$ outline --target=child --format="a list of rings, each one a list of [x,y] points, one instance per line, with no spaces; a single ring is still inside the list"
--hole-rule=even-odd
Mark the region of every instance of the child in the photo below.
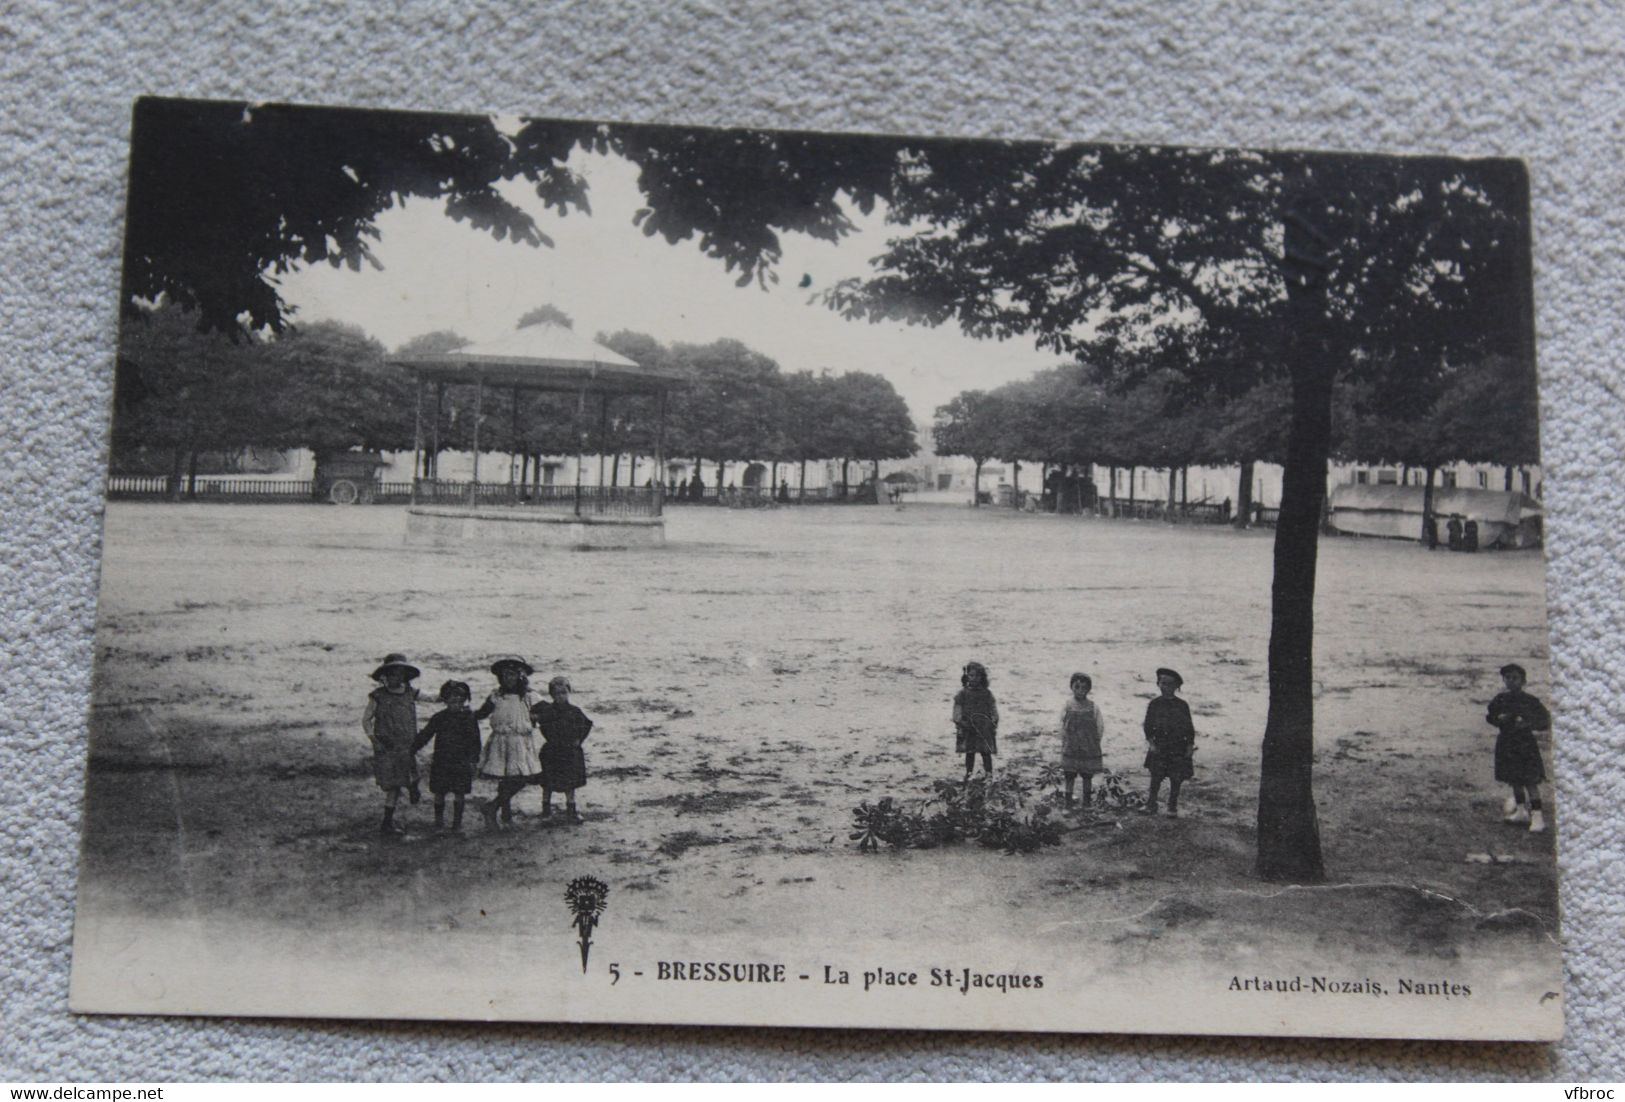
[[[1150,774],[1149,799],[1143,813],[1154,815],[1157,811],[1159,791],[1164,777],[1169,781],[1168,817],[1178,817],[1178,799],[1182,783],[1193,776],[1194,727],[1188,705],[1176,695],[1183,683],[1181,675],[1169,668],[1158,668],[1155,674],[1160,695],[1149,703],[1144,722],[1148,751],[1144,763]]]
[[[1064,773],[1066,806],[1073,807],[1075,782],[1081,774],[1083,795],[1082,807],[1087,810],[1093,805],[1092,785],[1093,775],[1103,771],[1102,749],[1103,719],[1099,706],[1088,698],[1093,682],[1088,675],[1080,672],[1072,674],[1070,681],[1072,696],[1066,703],[1061,717],[1062,769]]]
[[[593,721],[570,702],[571,684],[565,676],[554,676],[547,687],[553,702],[541,702],[532,709],[532,715],[543,734],[544,744],[541,751],[543,795],[542,817],[550,817],[553,792],[565,792],[567,803],[565,815],[573,824],[582,822],[576,803],[576,790],[585,783],[586,777],[583,744],[593,726]]]
[[[466,796],[471,792],[474,775],[480,760],[481,741],[478,724],[469,708],[471,693],[469,686],[462,681],[450,680],[442,685],[439,696],[446,708],[429,719],[414,743],[414,753],[433,741],[433,752],[429,773],[429,786],[434,798],[435,828],[444,829],[446,795],[454,796],[452,831],[461,831]]]
[[[1546,778],[1535,732],[1550,730],[1551,718],[1545,706],[1535,697],[1525,692],[1526,672],[1519,664],[1508,664],[1499,670],[1506,689],[1489,703],[1486,720],[1499,730],[1494,750],[1494,773],[1496,781],[1511,785],[1511,794],[1506,801],[1504,822],[1516,824],[1529,823],[1529,832],[1540,833],[1546,829],[1539,787]]]
[[[513,817],[511,801],[525,785],[539,781],[541,770],[532,728],[531,709],[537,701],[529,689],[527,677],[534,671],[528,663],[516,656],[503,656],[490,666],[500,685],[473,715],[476,720],[490,718],[490,734],[480,764],[480,776],[497,781],[497,796],[483,805],[481,811],[488,828],[498,830],[498,814],[502,824],[511,824]]]
[[[414,803],[419,785],[414,751],[417,735],[416,702],[426,699],[409,683],[420,675],[420,670],[408,662],[401,653],[390,653],[371,674],[371,679],[380,684],[369,695],[362,719],[362,727],[373,749],[373,769],[375,781],[385,792],[385,806],[380,832],[386,834],[401,833],[402,828],[394,822],[394,815],[402,790],[412,790]]]
[[[954,696],[952,718],[956,733],[956,752],[965,755],[965,783],[969,782],[974,768],[975,758],[980,754],[985,778],[992,779],[992,758],[997,752],[996,734],[999,718],[995,699],[989,688],[990,680],[987,669],[980,663],[972,661],[963,668],[961,680],[962,689]]]

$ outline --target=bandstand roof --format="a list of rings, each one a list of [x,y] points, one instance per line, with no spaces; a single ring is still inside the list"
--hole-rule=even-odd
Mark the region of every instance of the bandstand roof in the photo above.
[[[390,358],[390,363],[414,370],[421,378],[437,381],[542,390],[629,393],[661,391],[683,383],[686,376],[674,369],[641,365],[562,325],[545,322],[524,327],[492,340],[470,344],[444,353]]]

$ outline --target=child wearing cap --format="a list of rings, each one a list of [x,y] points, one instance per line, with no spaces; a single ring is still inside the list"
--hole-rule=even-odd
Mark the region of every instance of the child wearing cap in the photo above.
[[[1181,675],[1169,668],[1159,668],[1155,675],[1160,695],[1149,702],[1143,726],[1148,748],[1144,764],[1150,774],[1148,799],[1144,813],[1156,814],[1160,787],[1165,777],[1169,782],[1168,817],[1178,817],[1178,800],[1182,783],[1193,776],[1193,754],[1195,734],[1189,706],[1176,695],[1183,683]]]
[[[414,742],[414,754],[432,741],[433,749],[429,773],[429,787],[434,799],[435,825],[437,829],[444,829],[446,797],[452,794],[454,801],[451,831],[461,830],[466,797],[471,791],[475,772],[480,762],[481,742],[478,723],[469,707],[472,691],[463,681],[449,680],[440,687],[439,697],[446,707],[431,717]]]
[[[379,686],[369,693],[362,719],[362,727],[373,749],[373,770],[375,782],[385,793],[385,806],[380,831],[385,834],[401,833],[401,828],[393,819],[402,790],[411,790],[413,803],[417,801],[418,777],[414,750],[418,734],[416,702],[435,702],[435,697],[425,697],[409,683],[420,675],[419,669],[408,662],[402,653],[390,653],[370,676]]]
[[[1496,781],[1510,785],[1511,793],[1506,802],[1504,821],[1513,824],[1529,823],[1529,832],[1540,833],[1546,829],[1539,787],[1546,777],[1535,732],[1550,730],[1551,714],[1539,699],[1524,691],[1527,675],[1523,667],[1514,663],[1502,667],[1500,672],[1506,690],[1494,696],[1487,709],[1487,721],[1499,730],[1494,750],[1494,773]]]
[[[1093,804],[1092,781],[1094,775],[1103,771],[1102,742],[1104,723],[1098,704],[1089,699],[1093,679],[1078,671],[1070,677],[1071,695],[1064,707],[1060,723],[1062,745],[1061,762],[1065,780],[1065,797],[1067,809],[1073,807],[1075,781],[1082,776],[1082,807],[1087,810]]]
[[[541,751],[543,798],[543,818],[551,816],[553,792],[564,792],[567,802],[565,817],[575,824],[583,821],[577,809],[576,792],[586,781],[583,745],[593,726],[593,721],[570,701],[571,683],[562,675],[551,679],[548,686],[551,702],[540,702],[533,709],[532,714],[545,739]]]
[[[535,671],[525,660],[516,656],[504,656],[495,661],[490,668],[500,684],[473,715],[476,720],[489,719],[490,732],[480,764],[480,776],[497,781],[497,795],[481,807],[487,828],[498,829],[498,816],[503,825],[513,822],[512,799],[527,784],[539,782],[541,767],[535,742],[531,714],[536,698],[529,688],[528,676]]]
[[[973,661],[966,664],[961,675],[962,688],[953,699],[952,721],[956,731],[956,752],[964,755],[966,784],[970,780],[977,755],[981,757],[985,778],[992,777],[992,757],[997,754],[996,735],[999,717],[996,701],[989,688],[990,678],[987,669],[981,663]]]

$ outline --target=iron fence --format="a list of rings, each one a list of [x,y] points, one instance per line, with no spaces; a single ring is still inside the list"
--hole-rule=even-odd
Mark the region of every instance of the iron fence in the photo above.
[[[107,482],[107,496],[109,500],[171,500],[221,502],[231,501],[306,502],[313,500],[316,485],[310,480],[294,480],[201,476],[195,479],[148,475],[110,475]]]

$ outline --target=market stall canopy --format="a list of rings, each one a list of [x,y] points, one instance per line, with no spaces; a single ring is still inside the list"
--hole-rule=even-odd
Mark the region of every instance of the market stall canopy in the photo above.
[[[420,378],[439,382],[560,391],[586,390],[595,393],[645,393],[663,391],[683,384],[687,378],[677,369],[641,365],[564,326],[545,322],[530,325],[492,340],[463,346],[444,353],[390,358],[389,362],[415,371]]]
[[[1521,492],[1471,488],[1436,487],[1433,493],[1432,512],[1442,520],[1453,515],[1482,522],[1517,523],[1522,517],[1543,514],[1541,502]],[[1404,513],[1421,516],[1426,488],[1416,485],[1368,484],[1350,484],[1336,487],[1331,494],[1330,507],[1334,510]]]
[[[1543,508],[1539,501],[1521,492],[1483,489],[1437,487],[1433,495],[1433,514],[1441,529],[1453,517],[1476,523],[1479,527],[1482,546],[1528,547],[1541,543]],[[1425,488],[1417,485],[1354,484],[1335,487],[1329,498],[1329,522],[1334,529],[1349,534],[1414,540],[1420,537]]]

